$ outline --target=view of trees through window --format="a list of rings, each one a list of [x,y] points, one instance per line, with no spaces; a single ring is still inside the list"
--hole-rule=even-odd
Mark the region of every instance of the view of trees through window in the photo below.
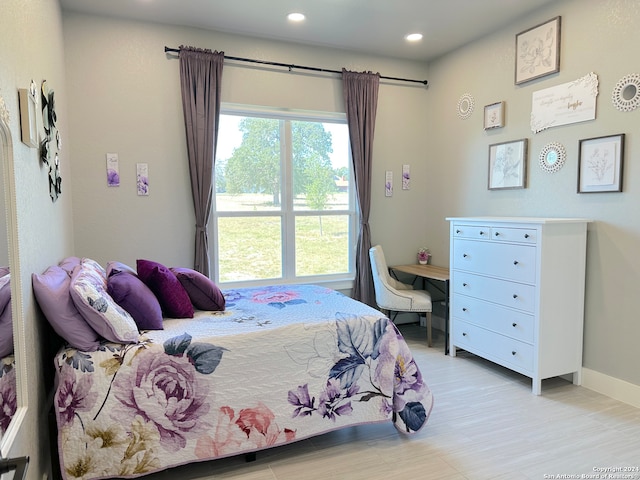
[[[348,129],[345,123],[331,118],[309,119],[295,115],[250,115],[244,114],[221,114],[220,119],[215,170],[215,216],[217,276],[220,283],[275,279],[286,281],[306,281],[314,277],[343,279],[352,278],[354,239],[356,223],[350,168]]]

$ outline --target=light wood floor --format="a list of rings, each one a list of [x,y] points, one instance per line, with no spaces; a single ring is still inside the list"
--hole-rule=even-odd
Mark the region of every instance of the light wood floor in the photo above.
[[[150,480],[185,479],[301,480],[322,479],[352,480],[401,479],[439,480],[488,479],[508,480],[564,478],[590,478],[582,475],[597,473],[594,468],[619,467],[640,467],[640,410],[559,378],[544,380],[542,396],[531,395],[531,380],[464,352],[454,358],[443,355],[443,335],[435,336],[434,348],[426,348],[426,329],[413,325],[402,325],[401,329],[435,398],[435,404],[427,425],[417,434],[410,436],[399,434],[390,423],[349,428],[259,453],[255,462],[246,463],[243,456],[177,468],[146,477]],[[627,478],[640,479],[640,472],[634,472]]]

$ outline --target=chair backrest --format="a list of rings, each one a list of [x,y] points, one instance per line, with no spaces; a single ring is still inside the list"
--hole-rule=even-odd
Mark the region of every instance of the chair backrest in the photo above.
[[[376,299],[376,302],[379,307],[389,309],[395,302],[393,301],[396,291],[396,281],[390,275],[382,247],[379,244],[370,248],[369,252]]]

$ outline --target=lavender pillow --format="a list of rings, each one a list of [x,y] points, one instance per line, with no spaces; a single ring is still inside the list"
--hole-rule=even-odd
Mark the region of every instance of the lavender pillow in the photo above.
[[[0,277],[0,315],[8,307],[10,310],[11,290],[11,277],[8,273]]]
[[[193,269],[176,267],[171,269],[187,292],[193,305],[199,310],[214,311],[223,311],[225,308],[225,299],[219,287],[210,279],[201,273]]]
[[[59,262],[58,266],[67,272],[70,278],[73,272],[74,268],[81,262],[81,258],[74,256],[67,257]]]
[[[0,359],[13,353],[13,333],[12,312],[10,300],[11,296],[10,285],[10,273],[0,277]]]
[[[1,267],[0,268],[0,277],[2,277],[10,273],[10,268],[7,266],[3,266]]]
[[[10,306],[0,314],[0,358],[2,358],[12,354],[14,350],[13,338],[13,334],[12,311]]]
[[[99,345],[99,336],[87,323],[77,309],[71,298],[69,290],[70,282],[70,277],[64,269],[58,266],[51,266],[42,275],[32,274],[32,283],[35,296],[37,301],[45,316],[56,333],[66,341],[71,347],[84,351],[95,351]]]
[[[114,301],[129,313],[133,318],[136,324],[140,330],[163,330],[163,320],[161,307],[158,300],[154,294],[137,276],[126,271],[119,271],[110,275],[107,280],[107,291]]]
[[[142,259],[138,259],[136,263],[137,267],[138,277],[153,291],[160,303],[163,312],[167,317],[174,318],[192,318],[194,314],[194,309],[188,294],[174,273],[170,271],[167,267],[159,263]]]
[[[123,343],[135,343],[139,341],[139,334],[137,326],[131,315],[116,303],[106,291],[106,279],[102,276],[102,272],[96,268],[94,264],[83,259],[80,265],[75,268],[72,277],[69,291],[72,299],[78,310],[89,325],[104,338],[112,342]]]

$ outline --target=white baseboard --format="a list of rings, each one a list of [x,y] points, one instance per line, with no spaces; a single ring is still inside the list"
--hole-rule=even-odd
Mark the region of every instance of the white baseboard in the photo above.
[[[615,378],[596,371],[583,367],[582,370],[582,386],[615,399],[631,405],[640,409],[640,386]]]

